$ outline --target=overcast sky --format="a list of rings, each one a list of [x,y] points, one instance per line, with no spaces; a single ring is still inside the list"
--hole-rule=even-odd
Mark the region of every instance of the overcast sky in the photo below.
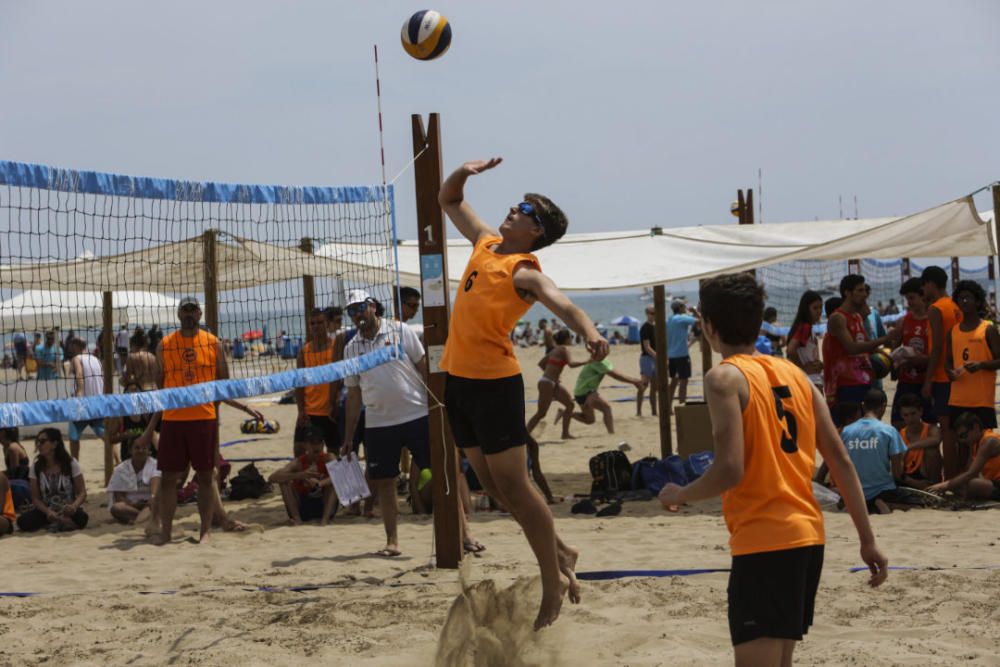
[[[430,64],[408,58],[399,46],[399,27],[420,4],[383,0],[372,2],[177,1],[3,2],[0,12],[0,159],[131,174],[234,182],[303,185],[365,185],[380,181],[372,44],[380,45],[386,152],[391,179],[411,156],[410,113],[442,113],[445,173],[463,160],[502,154],[505,164],[471,183],[468,198],[488,222],[497,222],[525,190],[546,193],[567,211],[574,232],[730,222],[729,205],[739,187],[757,186],[757,170],[763,168],[764,221],[839,218],[838,194],[850,216],[856,194],[862,217],[909,213],[961,195],[1000,178],[1000,90],[995,83],[1000,59],[1000,2],[989,0],[804,1],[572,2],[439,2],[435,7],[453,23],[452,50]],[[402,238],[415,237],[412,171],[399,178],[396,198]]]

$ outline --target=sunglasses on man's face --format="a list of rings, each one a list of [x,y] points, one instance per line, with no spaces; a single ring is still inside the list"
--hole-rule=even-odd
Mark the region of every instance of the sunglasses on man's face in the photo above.
[[[528,202],[522,202],[517,205],[517,208],[520,213],[533,219],[537,226],[541,229],[543,237],[545,236],[545,228],[534,206]]]
[[[368,307],[368,303],[361,303],[357,304],[353,304],[346,307],[346,312],[348,316],[353,317],[362,313],[366,311]]]

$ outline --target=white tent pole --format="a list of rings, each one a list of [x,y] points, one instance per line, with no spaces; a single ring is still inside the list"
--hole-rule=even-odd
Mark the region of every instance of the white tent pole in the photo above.
[[[1000,184],[994,184],[992,188],[994,215],[994,224],[993,231],[994,245],[1000,249]],[[1000,298],[1000,288],[998,288],[998,272],[994,272],[994,299]],[[989,259],[990,267],[993,268],[995,259],[992,253]]]
[[[103,294],[103,307],[102,311],[103,333],[101,340],[101,350],[104,390],[105,395],[114,393],[113,378],[114,365],[113,332],[114,321],[113,314],[113,293],[106,290]],[[111,432],[109,419],[104,419],[105,430],[104,447],[104,482],[106,487],[112,473],[113,465],[112,445],[110,439]]]

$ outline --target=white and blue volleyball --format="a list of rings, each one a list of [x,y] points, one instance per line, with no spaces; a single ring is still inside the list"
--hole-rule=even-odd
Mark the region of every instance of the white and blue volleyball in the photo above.
[[[415,59],[422,60],[433,60],[444,54],[449,48],[451,41],[451,28],[447,19],[437,12],[432,10],[423,10],[415,13],[404,23],[401,32],[401,43],[406,52]]]

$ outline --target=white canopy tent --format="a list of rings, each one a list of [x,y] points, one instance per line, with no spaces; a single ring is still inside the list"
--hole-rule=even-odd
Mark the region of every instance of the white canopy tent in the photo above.
[[[892,218],[774,223],[741,226],[737,224],[663,228],[659,236],[646,231],[566,235],[557,243],[536,253],[546,274],[564,291],[594,291],[641,287],[695,280],[723,273],[741,271],[792,260],[868,259],[897,259],[901,257],[983,257],[999,253],[993,213],[978,213],[970,195],[912,215]],[[449,279],[454,289],[457,285],[473,248],[465,239],[448,240]],[[405,241],[398,248],[400,274],[406,283],[419,278],[419,255],[416,241]]]
[[[101,292],[27,290],[0,304],[0,317],[6,330],[22,331],[43,330],[57,324],[63,329],[101,328],[103,312],[103,296]],[[176,319],[178,299],[157,292],[122,291],[113,293],[113,317],[116,323],[145,324],[171,322]]]

